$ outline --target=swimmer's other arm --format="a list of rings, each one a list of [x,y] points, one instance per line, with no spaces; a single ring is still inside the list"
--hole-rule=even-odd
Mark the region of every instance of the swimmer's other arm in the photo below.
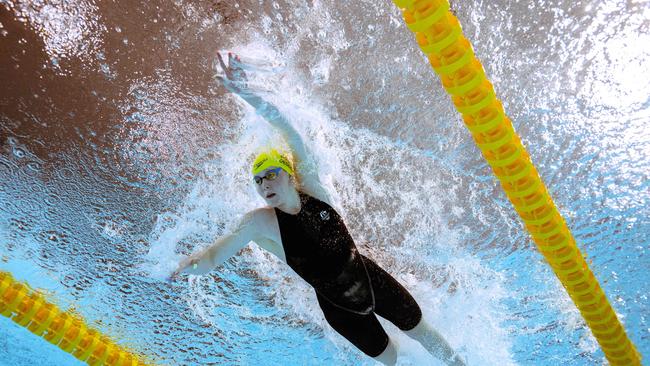
[[[281,132],[283,136],[290,146],[297,169],[295,171],[302,187],[306,188],[309,193],[326,202],[330,202],[329,196],[326,191],[322,186],[319,179],[317,167],[314,160],[308,157],[307,149],[300,134],[279,110],[276,106],[258,96],[251,93],[245,93],[244,95],[238,94],[254,108],[258,114],[265,118],[270,124]]]
[[[226,77],[217,77],[227,90],[239,96],[255,109],[256,113],[263,117],[267,122],[280,131],[292,150],[294,161],[296,165],[296,173],[302,186],[308,190],[313,195],[326,202],[330,202],[329,196],[326,191],[322,186],[320,182],[316,164],[314,160],[309,158],[308,151],[300,134],[283,114],[279,110],[276,106],[261,97],[248,87],[246,80],[246,74],[241,66],[241,62],[236,55],[229,53],[229,66],[226,65],[219,53],[217,53],[218,59],[221,66],[224,70]]]
[[[235,230],[231,233],[217,239],[212,245],[189,256],[180,261],[177,268],[169,278],[174,279],[180,272],[196,275],[202,275],[207,273],[219,266],[243,248],[250,242],[255,240],[258,236],[258,232],[256,222],[256,210],[246,214]]]
[[[228,66],[224,61],[220,53],[216,53],[220,65],[224,72],[226,77],[218,76],[217,78],[227,90],[239,96],[254,108],[256,112],[269,122],[273,126],[281,131],[289,144],[296,159],[297,166],[306,163],[308,157],[306,148],[300,135],[275,105],[268,102],[256,94],[253,90],[248,87],[246,73],[243,67],[244,65],[238,56],[228,52]]]

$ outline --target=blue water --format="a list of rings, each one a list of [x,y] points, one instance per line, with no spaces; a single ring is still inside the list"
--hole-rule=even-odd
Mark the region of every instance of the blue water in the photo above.
[[[244,213],[263,204],[251,184],[247,169],[258,146],[283,143],[269,125],[214,81],[215,51],[233,49],[254,65],[250,84],[284,112],[303,136],[318,163],[320,176],[362,253],[376,260],[412,292],[427,318],[472,365],[606,365],[603,354],[579,314],[533,244],[391,2],[290,2],[194,3],[190,1],[104,4],[91,1],[27,2],[0,0],[1,93],[0,98],[0,269],[46,292],[62,309],[74,309],[92,325],[155,363],[169,365],[370,365],[374,364],[328,326],[309,287],[283,264],[253,244],[206,277],[185,277],[173,285],[161,280],[181,256],[206,245],[233,227]],[[649,2],[534,2],[502,1],[456,2],[452,5],[543,179],[638,351],[650,356],[650,257],[650,98]],[[0,321],[0,365],[75,365],[81,363],[3,317]],[[383,322],[400,347],[399,365],[435,365],[439,362],[390,324]]]

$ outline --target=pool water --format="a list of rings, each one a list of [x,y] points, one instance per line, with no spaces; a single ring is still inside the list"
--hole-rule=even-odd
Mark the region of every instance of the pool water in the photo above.
[[[249,176],[249,165],[260,146],[283,144],[277,132],[241,100],[225,91],[216,80],[216,51],[235,51],[249,64],[250,86],[280,109],[302,135],[318,165],[320,177],[363,254],[371,257],[410,290],[428,318],[471,365],[606,365],[604,355],[568,296],[530,239],[392,2],[281,1],[125,2],[0,0],[0,269],[43,291],[63,309],[74,309],[92,325],[158,365],[374,365],[326,324],[311,288],[281,262],[252,244],[206,277],[185,276],[175,284],[163,281],[179,259],[231,230],[244,213],[262,205]],[[650,356],[650,129],[650,71],[650,2],[646,1],[452,1],[452,7],[550,192],[640,354]],[[0,365],[75,365],[81,362],[2,317],[0,321]],[[399,365],[436,365],[440,363],[389,323],[381,321],[400,346]]]

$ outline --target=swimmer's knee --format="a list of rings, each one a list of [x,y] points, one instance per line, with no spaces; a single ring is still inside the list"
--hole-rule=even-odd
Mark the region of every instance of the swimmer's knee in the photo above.
[[[373,359],[385,365],[389,365],[391,366],[396,364],[397,360],[397,348],[394,342],[389,338],[385,349],[378,356],[374,356]]]
[[[414,329],[423,322],[423,315],[421,309],[418,304],[414,302],[413,306],[410,307],[408,315],[403,318],[402,322],[398,326],[402,331],[406,332],[410,331]]]
[[[429,332],[434,328],[430,325],[421,315],[419,319],[411,328],[401,330],[411,338],[415,339],[419,338],[423,334]]]

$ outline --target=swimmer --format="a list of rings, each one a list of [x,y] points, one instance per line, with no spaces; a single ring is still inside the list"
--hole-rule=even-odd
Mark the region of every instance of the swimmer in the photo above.
[[[396,365],[397,348],[377,319],[376,314],[391,322],[410,337],[417,341],[434,356],[451,365],[465,365],[459,355],[454,352],[447,342],[423,317],[419,305],[406,289],[372,260],[358,252],[342,218],[332,207],[327,193],[319,181],[317,171],[308,158],[307,150],[299,134],[275,106],[265,101],[248,88],[243,65],[238,57],[230,53],[228,66],[218,53],[218,60],[226,75],[218,78],[228,91],[238,95],[247,102],[274,127],[281,132],[291,148],[291,155],[272,149],[262,153],[254,160],[251,172],[256,190],[269,206],[248,212],[234,231],[216,240],[214,244],[181,260],[171,277],[175,278],[181,272],[197,275],[206,274],[238,252],[251,241],[278,257],[314,288],[319,305],[328,323],[340,334],[365,354],[386,365]]]

